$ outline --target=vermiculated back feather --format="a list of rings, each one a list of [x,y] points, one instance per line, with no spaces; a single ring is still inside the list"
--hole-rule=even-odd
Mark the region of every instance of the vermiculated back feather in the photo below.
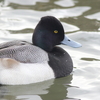
[[[24,41],[14,41],[10,42],[4,43],[0,45],[0,58],[11,58],[23,63],[39,63],[40,61],[40,63],[44,61],[49,61],[48,56],[48,55],[45,51],[40,48],[29,43]]]

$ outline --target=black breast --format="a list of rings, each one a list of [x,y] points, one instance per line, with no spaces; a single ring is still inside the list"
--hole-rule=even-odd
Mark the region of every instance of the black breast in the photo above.
[[[72,71],[73,69],[73,65],[72,60],[70,56],[66,51],[59,47],[54,47],[54,49],[50,52],[49,52],[48,56],[49,54],[49,61],[50,59],[49,64],[53,70],[55,74],[56,79],[57,78],[62,77],[69,75]]]

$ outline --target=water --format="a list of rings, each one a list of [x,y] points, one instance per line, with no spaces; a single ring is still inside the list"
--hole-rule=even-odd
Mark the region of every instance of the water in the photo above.
[[[32,33],[36,25],[41,17],[47,15],[52,15],[60,19],[64,27],[67,36],[81,43],[82,47],[77,49],[61,45],[71,56],[73,60],[74,64],[74,69],[71,75],[68,76],[63,78],[48,80],[48,81],[35,84],[26,85],[22,86],[1,86],[0,89],[0,100],[99,100],[100,98],[100,74],[99,76],[100,70],[100,1],[98,0],[32,0],[0,0],[0,43],[3,42],[17,39],[21,39],[29,41],[31,41],[31,39]]]

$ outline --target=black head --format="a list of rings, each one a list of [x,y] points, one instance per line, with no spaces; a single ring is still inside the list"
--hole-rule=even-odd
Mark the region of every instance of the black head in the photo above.
[[[43,16],[37,25],[34,31],[33,38],[32,37],[33,44],[47,51],[51,51],[55,45],[61,44],[60,43],[64,38],[64,30],[62,25],[60,21],[54,17],[50,16],[45,16],[44,18]]]

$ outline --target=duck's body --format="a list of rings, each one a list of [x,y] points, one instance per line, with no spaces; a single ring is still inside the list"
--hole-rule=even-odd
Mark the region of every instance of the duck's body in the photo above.
[[[64,37],[64,32],[63,28],[61,24],[56,18],[49,16],[46,17],[43,17],[37,26],[34,32],[32,42],[33,40],[33,44],[29,43],[25,41],[13,41],[1,44],[0,47],[0,84],[11,85],[17,85],[34,83],[43,81],[54,78],[63,77],[68,75],[72,72],[73,68],[73,64],[71,58],[67,52],[61,48],[54,46],[60,44],[61,42],[64,43],[66,39],[65,40]],[[81,45],[77,43],[76,44],[77,47]],[[69,41],[68,37],[67,39],[67,43]],[[51,25],[47,25],[48,22]],[[71,45],[71,46],[73,45],[73,41]],[[64,39],[64,41],[64,42],[61,41]]]
[[[16,62],[16,60],[4,58],[2,59],[0,59],[0,84],[11,85],[15,85],[28,84],[33,83],[40,82],[54,78],[55,78],[55,77],[54,73],[52,69],[48,64],[47,62],[35,63],[22,63]]]
[[[24,41],[13,41],[5,43],[4,43],[0,45],[0,84],[16,85],[23,84],[27,84],[39,82],[54,78],[63,77],[69,75],[72,71],[73,68],[72,61],[68,53],[59,47],[54,47],[52,51],[48,53],[40,48],[29,43]]]

